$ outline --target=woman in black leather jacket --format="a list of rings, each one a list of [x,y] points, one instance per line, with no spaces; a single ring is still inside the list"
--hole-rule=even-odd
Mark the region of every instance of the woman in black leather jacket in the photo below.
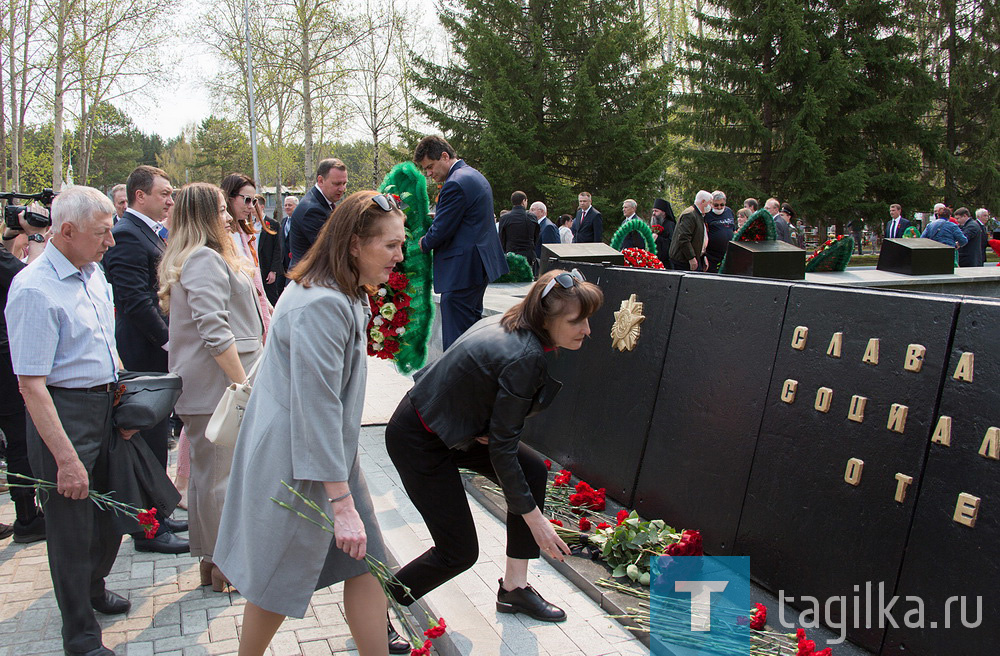
[[[600,307],[604,298],[598,286],[585,282],[581,273],[555,270],[543,274],[520,303],[502,315],[485,318],[466,331],[439,359],[415,375],[416,384],[402,400],[386,429],[386,447],[408,494],[429,528],[435,546],[399,570],[397,577],[410,591],[395,590],[397,601],[407,605],[472,566],[479,556],[476,532],[458,468],[472,469],[500,483],[507,503],[507,565],[498,592],[497,611],[511,613],[523,612],[539,620],[558,622],[566,618],[564,611],[546,601],[527,584],[527,563],[542,551],[561,560],[570,551],[542,513],[547,477],[542,458],[519,441],[524,419],[547,406],[562,384],[548,376],[545,352],[561,348],[579,350],[590,331],[588,318]]]

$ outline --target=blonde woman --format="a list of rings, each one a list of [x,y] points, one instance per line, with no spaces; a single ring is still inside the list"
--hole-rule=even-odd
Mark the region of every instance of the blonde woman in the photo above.
[[[205,438],[205,430],[211,415],[229,383],[246,381],[247,371],[261,354],[264,326],[252,279],[255,268],[253,262],[239,255],[226,230],[229,218],[225,196],[218,187],[203,182],[184,186],[177,197],[169,241],[159,266],[161,308],[169,315],[169,370],[180,375],[184,382],[182,393],[175,407],[184,423],[190,446],[191,470],[188,491],[189,535],[192,555],[201,557],[201,585],[213,585],[213,590],[222,591],[227,581],[213,564],[213,556],[233,455],[232,448],[214,445]]]

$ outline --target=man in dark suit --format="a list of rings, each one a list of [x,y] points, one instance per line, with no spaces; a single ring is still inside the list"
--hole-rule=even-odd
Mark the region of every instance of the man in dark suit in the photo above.
[[[414,162],[431,178],[442,185],[437,199],[435,217],[428,231],[419,241],[423,252],[434,251],[434,288],[441,296],[442,341],[444,350],[482,316],[484,294],[488,283],[509,271],[494,224],[492,188],[481,173],[456,157],[454,150],[443,137],[427,136],[420,141],[414,153]]]
[[[119,221],[127,207],[127,198],[126,185],[121,183],[114,186],[111,191],[111,198],[116,210],[115,216],[113,218],[115,225]]]
[[[530,207],[528,212],[536,218],[539,228],[539,235],[535,246],[536,263],[540,262],[542,245],[545,244],[557,244],[561,243],[558,227],[547,217],[547,208],[545,204],[539,201],[535,201]]]
[[[704,257],[707,248],[704,216],[711,208],[712,196],[709,192],[702,190],[696,193],[694,204],[686,209],[679,218],[673,236],[669,252],[669,258],[674,269],[692,271],[704,271],[708,267]]]
[[[289,235],[290,255],[290,267],[294,267],[314,243],[320,230],[345,192],[348,179],[346,166],[340,159],[329,158],[321,161],[317,168],[315,186],[305,194],[292,215]]]
[[[889,210],[891,219],[886,223],[884,233],[885,238],[902,238],[905,230],[911,226],[911,222],[902,216],[900,204],[891,204]]]
[[[537,219],[527,213],[527,195],[521,191],[515,191],[511,197],[512,209],[502,216],[499,223],[498,234],[503,252],[520,254],[525,257],[534,270],[536,258],[536,245],[538,241],[539,227]]]
[[[167,348],[168,336],[167,319],[160,309],[157,294],[159,287],[157,267],[166,243],[159,234],[173,204],[172,188],[166,171],[142,164],[131,173],[126,183],[128,208],[112,230],[115,244],[104,256],[106,276],[113,289],[116,320],[116,343],[123,366],[129,371],[168,372]],[[187,530],[187,524],[163,517],[159,520],[164,531],[148,540],[140,533],[132,536],[137,550],[164,553],[183,553],[189,551],[188,542],[172,534]],[[170,431],[168,417],[156,426],[139,434],[166,470],[167,464],[167,443]]]
[[[648,247],[642,234],[637,231],[631,231],[625,236],[621,247],[623,250],[627,248],[636,248],[648,250]],[[637,218],[642,219],[637,214],[637,202],[633,199],[626,199],[623,203],[623,219],[622,224]]]
[[[283,268],[286,275],[286,279],[282,284],[287,284],[287,274],[291,267],[290,236],[291,219],[299,202],[298,197],[290,195],[285,197],[283,204],[284,215],[281,221],[280,243],[283,255]]]
[[[983,242],[986,238],[983,230],[968,208],[962,207],[955,210],[954,216],[960,223],[961,230],[968,240],[966,244],[958,249],[958,267],[982,267],[984,263],[984,257]]]
[[[571,227],[574,237],[573,243],[601,243],[603,238],[602,214],[592,206],[592,195],[585,191],[578,194],[578,201],[579,207]]]

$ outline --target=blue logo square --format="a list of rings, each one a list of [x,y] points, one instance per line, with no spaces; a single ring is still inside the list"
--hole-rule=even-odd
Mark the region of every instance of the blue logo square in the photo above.
[[[693,656],[723,654],[728,656],[749,652],[752,630],[743,623],[738,622],[738,618],[749,616],[753,605],[753,595],[751,583],[749,557],[683,557],[661,556],[652,560],[651,605],[651,653],[666,656]]]

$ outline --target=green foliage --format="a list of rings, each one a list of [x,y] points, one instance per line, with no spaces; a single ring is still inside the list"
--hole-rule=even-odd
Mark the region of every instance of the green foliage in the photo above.
[[[77,160],[75,167],[78,176],[76,182],[104,189],[108,189],[116,184],[124,182],[135,167],[144,162],[144,146],[155,147],[153,143],[144,143],[144,137],[125,113],[108,103],[102,103],[91,108],[92,148],[88,179],[83,181],[81,168]],[[79,136],[73,140],[79,142]]]
[[[691,89],[677,98],[679,113],[672,127],[687,143],[681,152],[683,181],[687,189],[724,189],[731,197],[790,198],[799,214],[812,219],[833,219],[842,223],[856,216],[884,215],[887,203],[898,202],[912,208],[925,206],[931,190],[920,178],[922,148],[934,138],[922,119],[934,95],[933,85],[916,54],[914,41],[906,35],[911,23],[899,4],[884,0],[768,0],[722,0],[716,13],[698,14],[707,28],[703,37],[691,35],[687,47],[689,64],[683,71]]]
[[[636,511],[632,511],[630,515],[618,526],[597,531],[590,539],[593,544],[601,549],[601,556],[613,570],[612,576],[618,578],[626,576],[645,585],[649,585],[650,559],[652,555],[662,554],[668,545],[676,542],[676,531],[661,519],[642,521]]]
[[[646,245],[645,249],[654,255],[657,255],[654,236],[653,236],[651,227],[645,221],[640,218],[636,217],[622,224],[612,237],[610,244],[613,249],[620,250],[625,238],[630,232],[637,231],[642,235]]]
[[[507,205],[510,192],[518,189],[547,203],[555,216],[575,206],[576,193],[590,190],[598,207],[626,192],[638,198],[650,197],[663,171],[665,156],[664,114],[667,67],[652,63],[658,46],[643,27],[635,3],[625,0],[463,0],[443,8],[440,18],[451,39],[455,56],[450,63],[441,65],[416,57],[414,84],[426,92],[429,102],[415,101],[415,107],[443,131],[461,155],[482,172],[494,187],[496,212]]]
[[[418,370],[426,363],[427,349],[433,318],[431,255],[420,250],[419,241],[426,233],[431,221],[424,177],[413,162],[404,162],[395,166],[387,175],[380,188],[383,192],[398,195],[408,206],[406,212],[406,230],[407,234],[402,271],[410,279],[411,299],[409,311],[410,320],[401,347],[394,360],[398,370],[405,374]]]
[[[835,240],[817,254],[806,259],[805,273],[822,272],[840,272],[846,270],[851,261],[855,245],[854,238],[848,235]]]
[[[527,259],[522,255],[514,253],[508,252],[506,256],[509,272],[503,275],[494,282],[499,283],[515,283],[530,282],[534,279],[531,267]]]
[[[248,137],[240,125],[228,119],[211,116],[202,121],[197,130],[195,142],[196,148],[196,163],[198,179],[219,184],[224,176],[232,172],[240,172],[253,175],[252,156]]]

